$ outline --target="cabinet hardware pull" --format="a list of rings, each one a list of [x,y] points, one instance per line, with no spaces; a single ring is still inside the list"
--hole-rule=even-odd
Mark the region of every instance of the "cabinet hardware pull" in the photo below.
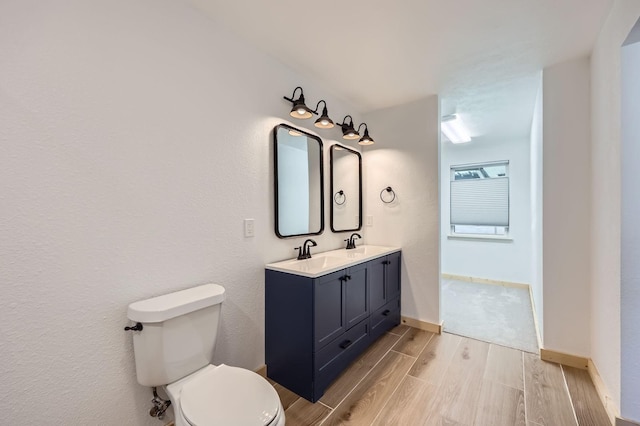
[[[386,261],[381,262],[385,265],[387,265],[391,264],[391,261],[386,260]]]
[[[388,316],[391,311],[389,310],[384,310],[386,311],[382,312],[383,317],[384,316]]]
[[[347,275],[345,276],[346,280],[351,280],[351,276],[349,275]]]
[[[343,349],[345,349],[349,347],[353,342],[350,340],[346,340],[340,344],[339,347]]]

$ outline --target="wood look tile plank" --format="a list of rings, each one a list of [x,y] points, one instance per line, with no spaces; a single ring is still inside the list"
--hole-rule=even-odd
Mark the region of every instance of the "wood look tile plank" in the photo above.
[[[276,391],[285,410],[291,406],[291,405],[301,397],[283,386],[272,380],[267,378],[267,379],[272,385]]]
[[[603,405],[592,382],[588,371],[571,367],[562,366],[566,381],[578,422],[579,426],[599,426],[610,425],[610,421]]]
[[[485,373],[485,378],[516,389],[524,390],[523,366],[522,351],[493,344],[491,344],[489,351]]]
[[[460,343],[454,356],[446,371],[445,376],[438,390],[437,397],[434,402],[433,409],[427,424],[448,424],[442,422],[455,422],[465,425],[472,425],[474,421],[481,390],[489,347],[488,343],[466,338],[464,338]]]
[[[370,426],[383,407],[405,376],[415,359],[397,352],[389,351],[375,367],[331,414],[323,424],[323,426],[336,425],[349,425]]]
[[[437,390],[437,386],[411,376],[406,376],[377,417],[373,425],[379,426],[386,425],[390,426],[405,425],[420,425],[424,423],[429,415],[432,403],[435,397]]]
[[[415,377],[428,381],[434,384],[439,385],[462,339],[461,337],[453,334],[444,333],[440,335],[434,335],[425,348],[419,355],[418,358],[410,370],[408,374]]]
[[[391,348],[397,343],[400,338],[398,335],[386,334],[382,336],[351,364],[331,385],[319,401],[334,409],[346,396],[374,367]]]
[[[577,424],[568,394],[565,386],[564,379],[560,365],[542,361],[535,354],[524,353],[525,396],[527,411],[527,421],[544,426],[551,425],[557,425],[568,426]]]
[[[393,350],[410,356],[417,357],[434,335],[434,333],[429,332],[415,328],[411,328],[401,337],[399,342],[393,347]]]
[[[477,426],[526,426],[524,395],[524,391],[520,389],[516,389],[484,378],[483,382],[474,425]]]
[[[400,324],[387,332],[393,334],[400,336],[404,335],[411,327],[403,324]]]
[[[319,403],[312,403],[303,398],[299,398],[296,402],[292,404],[289,408],[285,410],[286,424],[288,426],[309,426],[320,425],[325,418],[330,414],[331,409]]]
[[[466,425],[453,420],[441,415],[437,415],[429,418],[424,424],[424,426],[469,426],[471,425]]]

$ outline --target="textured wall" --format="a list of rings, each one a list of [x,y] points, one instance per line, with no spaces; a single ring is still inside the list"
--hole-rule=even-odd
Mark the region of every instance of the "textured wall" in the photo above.
[[[325,97],[334,116],[354,113],[321,88],[250,47],[200,13],[176,0],[102,1],[67,0],[52,2],[8,0],[0,2],[0,359],[0,423],[10,425],[159,425],[147,415],[151,391],[136,384],[131,337],[121,329],[127,324],[126,309],[129,302],[207,282],[218,282],[227,288],[215,361],[254,369],[264,363],[264,328],[263,263],[291,257],[302,238],[281,241],[275,237],[273,212],[272,127],[288,118],[289,105],[281,98],[302,84],[310,102]],[[326,232],[317,238],[317,251],[339,248],[344,237]],[[244,239],[242,219],[255,218],[256,237]],[[327,147],[338,130],[320,132]]]
[[[542,100],[542,73],[540,73],[538,91],[534,108],[530,138],[530,168],[531,176],[530,180],[531,188],[530,194],[531,218],[531,291],[540,339],[544,341],[543,295],[542,271],[542,228],[543,224],[542,211],[542,197],[543,177],[542,165],[543,143]]]
[[[368,243],[399,246],[403,249],[402,286],[402,315],[421,320],[435,323],[439,322],[439,166],[439,101],[436,95],[415,102],[372,112],[366,115],[372,137],[376,140],[376,145],[364,148],[365,215],[373,215],[373,227],[365,227]],[[380,191],[390,185],[398,196],[393,204],[383,204],[380,198]]]
[[[621,107],[621,173],[622,177],[621,198],[622,213],[621,224],[621,398],[621,415],[625,418],[640,422],[640,326],[640,262],[640,227],[637,222],[640,215],[640,198],[638,194],[640,179],[637,166],[640,162],[640,120],[640,78],[640,41],[622,48],[621,61],[622,102]]]
[[[474,138],[471,143],[455,145],[449,142],[443,142],[441,164],[441,186],[442,202],[441,209],[442,219],[441,223],[442,273],[512,282],[531,283],[530,178],[529,139],[513,139],[497,141],[488,136]],[[489,162],[509,160],[509,235],[510,241],[502,240],[489,241],[485,240],[457,239],[447,238],[451,234],[450,217],[450,166],[465,164]]]
[[[596,42],[591,59],[591,79],[592,107],[591,111],[592,151],[592,166],[594,170],[605,170],[611,172],[594,174],[591,178],[591,289],[591,355],[607,389],[613,406],[619,411],[621,374],[620,305],[620,247],[621,205],[620,196],[621,186],[620,98],[620,47],[640,15],[640,3],[636,0],[616,0]]]
[[[590,261],[590,190],[589,179],[591,175],[590,150],[590,128],[589,59],[585,57],[568,61],[543,69],[543,219],[542,242],[543,246],[544,320],[544,348],[588,357],[590,353],[590,305],[589,290],[590,278],[587,267]]]

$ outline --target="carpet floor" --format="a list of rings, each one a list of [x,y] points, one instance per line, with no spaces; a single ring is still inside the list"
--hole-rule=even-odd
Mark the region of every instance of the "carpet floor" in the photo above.
[[[528,289],[442,279],[442,304],[444,327],[444,331],[451,333],[521,350],[538,354],[538,346],[530,298]]]

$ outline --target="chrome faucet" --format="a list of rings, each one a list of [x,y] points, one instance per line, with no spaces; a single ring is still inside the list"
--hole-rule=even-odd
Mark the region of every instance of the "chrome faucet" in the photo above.
[[[354,249],[356,248],[355,239],[357,238],[361,239],[362,238],[361,235],[357,233],[353,233],[349,238],[350,239],[343,240],[347,242],[346,250],[347,249]]]
[[[310,251],[310,247],[314,247],[318,245],[317,244],[313,239],[306,239],[302,246],[294,248],[294,250],[299,250],[297,260],[300,260],[309,259],[312,257]]]

